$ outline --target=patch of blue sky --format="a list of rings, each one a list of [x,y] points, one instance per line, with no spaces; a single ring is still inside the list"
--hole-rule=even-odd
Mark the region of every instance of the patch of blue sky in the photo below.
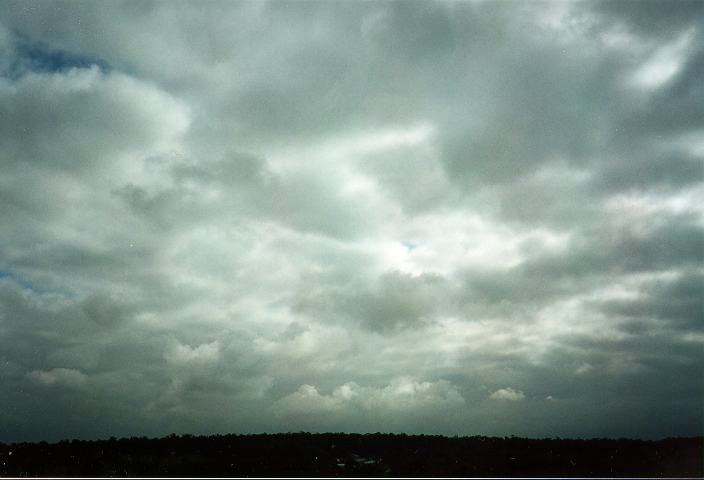
[[[418,247],[418,245],[410,242],[405,241],[401,241],[401,244],[405,247],[408,252],[412,252],[414,250]]]
[[[0,279],[6,279],[11,281],[22,288],[30,290],[36,293],[42,294],[47,292],[43,289],[35,286],[35,285],[19,276],[9,271],[4,269],[0,269]]]
[[[74,53],[53,48],[43,43],[32,42],[20,36],[16,36],[14,44],[14,55],[4,76],[16,79],[28,72],[50,73],[61,72],[75,68],[89,68],[96,66],[105,72],[111,71],[111,67],[107,62],[99,58]]]
[[[11,282],[16,285],[37,295],[48,295],[61,297],[67,300],[75,300],[81,297],[75,292],[63,286],[46,284],[46,282],[39,282],[44,284],[42,287],[27,279],[22,275],[5,267],[0,266],[0,283],[4,280]]]

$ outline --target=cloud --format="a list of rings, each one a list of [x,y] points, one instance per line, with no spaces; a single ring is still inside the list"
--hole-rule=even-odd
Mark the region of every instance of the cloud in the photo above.
[[[48,371],[36,370],[28,373],[27,377],[43,386],[47,387],[58,386],[79,387],[83,386],[87,381],[87,376],[78,370],[63,368],[54,368]]]
[[[177,364],[196,362],[212,362],[217,361],[220,354],[220,347],[219,343],[216,339],[215,341],[205,344],[198,345],[197,347],[191,347],[187,345],[176,344],[171,352],[166,354],[166,359]]]
[[[316,387],[308,384],[299,386],[298,390],[276,401],[272,407],[273,414],[285,421],[297,423],[304,426],[321,426],[330,423],[330,416],[340,417],[345,424],[355,420],[359,422],[355,428],[359,431],[380,428],[396,430],[406,421],[413,416],[419,415],[445,424],[465,406],[465,400],[455,386],[445,380],[418,382],[406,377],[399,377],[394,379],[387,385],[381,387],[361,386],[354,382],[350,382],[337,386],[328,394],[321,394]],[[373,417],[377,423],[375,428],[369,417]]]
[[[128,156],[122,160],[128,167],[130,155],[147,148],[155,152],[173,147],[177,138],[188,128],[189,116],[185,106],[154,86],[121,73],[104,73],[96,66],[85,68],[73,68],[64,72],[26,73],[13,83],[3,80],[0,108],[4,115],[12,116],[13,122],[4,124],[0,134],[6,152],[13,153],[11,164],[25,160],[35,164],[41,163],[58,170],[88,174],[95,171],[96,163],[119,154]],[[151,116],[157,113],[159,122]],[[101,152],[100,156],[95,155],[96,150]]]
[[[689,30],[681,35],[671,43],[664,46],[654,53],[652,57],[639,67],[633,75],[631,81],[638,87],[646,89],[651,89],[660,88],[677,75],[682,67],[684,57],[689,45],[693,38],[694,30]]]
[[[98,324],[107,326],[124,321],[129,313],[129,308],[112,299],[111,297],[105,294],[95,293],[86,298],[82,303],[81,307],[86,316]]]
[[[517,391],[509,387],[505,388],[499,389],[491,393],[490,398],[494,400],[509,401],[519,401],[525,399],[525,396],[523,392],[519,390]]]
[[[0,21],[0,362],[0,429],[2,441],[144,434],[285,431],[303,429],[546,436],[672,436],[701,434],[702,263],[704,222],[702,2],[684,2],[673,9],[661,2],[530,3],[474,2],[330,3],[326,2],[172,3],[8,2]]]
[[[304,292],[296,305],[296,311],[310,315],[325,315],[335,318],[347,318],[373,331],[386,332],[418,326],[432,318],[436,310],[443,307],[443,297],[446,293],[443,277],[425,273],[416,277],[396,271],[383,273],[371,288],[361,285],[353,290],[346,286],[323,289],[319,292]]]
[[[645,283],[637,296],[629,298],[614,299],[601,302],[598,306],[612,314],[622,315],[636,322],[651,319],[656,319],[663,324],[667,324],[671,328],[696,329],[702,318],[701,299],[704,292],[704,279],[700,272],[691,271],[678,274],[671,278],[654,279]],[[633,327],[637,324],[631,323]]]

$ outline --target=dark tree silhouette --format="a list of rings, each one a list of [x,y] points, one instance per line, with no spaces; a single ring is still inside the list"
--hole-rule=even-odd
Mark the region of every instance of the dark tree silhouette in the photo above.
[[[0,476],[298,476],[353,477],[376,476],[443,476],[474,477],[478,476],[605,477],[703,477],[704,438],[672,438],[656,441],[600,439],[589,440],[504,438],[478,436],[449,438],[441,436],[376,434],[308,433],[207,436],[173,435],[159,439],[129,438],[92,441],[66,440],[51,444],[45,442],[0,444]]]

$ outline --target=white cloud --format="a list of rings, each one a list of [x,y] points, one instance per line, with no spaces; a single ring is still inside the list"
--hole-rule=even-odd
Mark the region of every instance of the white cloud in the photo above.
[[[344,411],[348,413],[381,412],[412,414],[446,408],[452,410],[462,407],[466,402],[455,386],[444,380],[433,382],[418,382],[405,377],[398,377],[383,387],[360,386],[354,382],[349,382],[334,388],[329,395],[321,394],[316,387],[309,385],[302,385],[297,391],[282,398],[275,403],[273,408],[278,416],[297,415],[310,415],[335,411]]]
[[[594,369],[594,368],[591,364],[587,363],[582,363],[576,370],[576,374],[581,375],[588,373]]]
[[[685,32],[682,32],[668,44],[661,46],[632,74],[631,81],[633,85],[648,91],[657,89],[662,87],[679,73],[690,49],[690,46],[696,37],[696,32],[693,28]]]
[[[524,400],[525,396],[523,392],[519,390],[515,390],[509,387],[505,388],[499,389],[491,393],[490,398],[494,400],[517,401]]]

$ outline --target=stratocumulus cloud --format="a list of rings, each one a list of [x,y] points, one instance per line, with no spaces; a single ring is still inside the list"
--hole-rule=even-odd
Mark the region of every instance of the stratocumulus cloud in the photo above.
[[[0,6],[0,231],[0,441],[122,435],[313,430],[544,436],[662,436],[702,434],[704,311],[704,2],[614,1],[599,2],[150,2],[124,3],[4,1]]]

